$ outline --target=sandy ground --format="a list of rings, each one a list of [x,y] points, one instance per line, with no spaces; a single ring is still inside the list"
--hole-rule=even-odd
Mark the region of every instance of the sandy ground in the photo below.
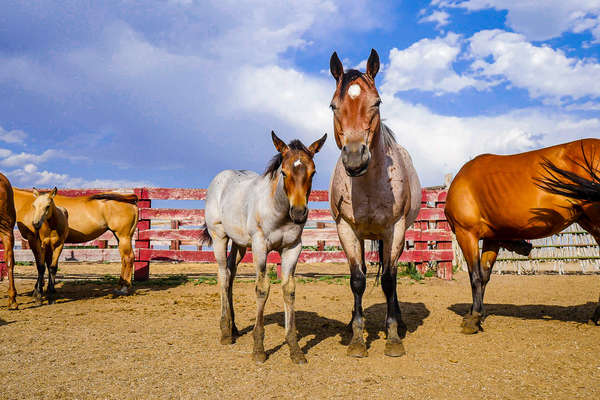
[[[384,296],[370,277],[364,300],[367,322],[368,359],[350,359],[345,354],[349,335],[345,328],[351,313],[352,295],[347,281],[325,280],[298,284],[296,297],[297,321],[300,343],[310,363],[302,366],[292,365],[283,337],[283,302],[280,285],[273,285],[266,309],[266,347],[269,357],[265,364],[257,365],[251,361],[253,320],[255,311],[254,284],[248,280],[235,283],[236,322],[243,334],[234,345],[219,345],[219,286],[203,283],[157,280],[137,284],[134,296],[113,298],[113,284],[93,280],[85,283],[65,279],[58,287],[59,297],[57,304],[37,306],[28,295],[33,286],[33,267],[18,267],[19,311],[6,310],[6,281],[0,283],[0,399],[48,398],[281,398],[398,398],[419,399],[534,398],[545,399],[600,398],[600,327],[585,324],[595,307],[600,289],[600,276],[519,276],[509,275],[493,276],[486,295],[488,317],[484,323],[485,331],[473,336],[461,335],[459,324],[470,303],[468,276],[460,272],[451,283],[433,278],[418,282],[403,278],[397,283],[403,316],[409,330],[404,342],[408,355],[393,359],[382,355],[385,341],[382,329],[385,315]],[[92,278],[119,270],[115,265],[61,266],[61,274]],[[153,274],[189,272],[198,275],[216,270],[214,265],[189,266],[166,265],[152,267]],[[346,266],[327,266],[327,273],[347,273]],[[298,272],[323,271],[322,266],[300,266]],[[240,272],[251,274],[250,266]]]

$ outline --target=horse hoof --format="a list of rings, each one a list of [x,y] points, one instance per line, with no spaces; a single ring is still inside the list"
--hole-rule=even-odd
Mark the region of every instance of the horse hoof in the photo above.
[[[296,350],[292,351],[290,351],[290,357],[293,363],[298,364],[304,364],[308,363],[302,351],[298,348]]]
[[[14,302],[9,302],[8,307],[9,310],[18,310],[18,303]]]
[[[223,335],[220,340],[220,343],[223,345],[230,345],[234,343],[233,341],[233,337],[228,335]]]
[[[362,358],[367,357],[368,355],[365,343],[357,342],[355,343],[351,343],[348,347],[347,351],[347,355],[351,357]]]
[[[384,355],[391,357],[400,357],[406,354],[406,352],[402,343],[403,342],[386,342],[385,348],[384,351]]]
[[[468,335],[478,333],[480,329],[479,326],[478,326],[474,324],[465,323],[462,327],[461,333]]]
[[[263,352],[253,352],[252,357],[255,362],[259,363],[263,363],[266,361],[267,357],[266,352],[262,351]]]
[[[124,286],[122,288],[114,290],[114,294],[118,296],[125,296],[129,295],[128,287]]]

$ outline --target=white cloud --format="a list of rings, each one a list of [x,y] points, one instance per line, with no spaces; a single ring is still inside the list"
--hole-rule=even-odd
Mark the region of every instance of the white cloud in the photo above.
[[[8,131],[6,130],[1,126],[0,127],[0,140],[5,142],[8,143],[22,143],[25,138],[27,135],[21,130],[12,130]]]
[[[592,34],[596,42],[600,41],[600,3],[596,0],[545,0],[541,2],[537,0],[469,0],[465,1],[435,0],[431,4],[443,7],[454,7],[463,8],[470,11],[474,11],[493,8],[497,10],[508,10],[506,24],[514,30],[525,35],[529,41],[542,41],[557,37],[566,32],[578,33],[588,31]]]
[[[548,113],[544,108],[533,108],[518,110],[495,116],[457,117],[436,114],[424,106],[411,104],[383,91],[382,117],[396,134],[399,143],[406,147],[410,152],[423,183],[429,185],[441,183],[445,173],[456,173],[462,164],[479,154],[488,152],[506,154],[525,151],[589,136],[589,132],[600,131],[600,120],[596,118],[584,118],[564,112]],[[318,157],[318,170],[328,174],[340,155],[333,138],[331,112],[325,108],[334,92],[333,80],[312,77],[296,70],[270,67],[257,70],[249,70],[241,75],[238,96],[244,108],[255,112],[262,112],[272,116],[272,123],[276,125],[297,126],[303,134],[302,140],[315,140],[324,128],[329,134],[328,145]],[[389,79],[387,69],[384,73],[384,82]]]
[[[471,77],[460,75],[455,71],[453,65],[461,51],[461,37],[454,33],[448,33],[445,37],[433,39],[423,39],[413,44],[405,50],[392,49],[389,54],[390,62],[386,70],[382,86],[382,92],[391,93],[413,89],[433,92],[437,94],[449,92],[455,93],[467,87],[475,87],[479,89],[486,87],[488,83],[476,80]]]
[[[46,161],[52,158],[56,158],[61,156],[61,152],[51,149],[45,151],[41,154],[25,153],[26,152],[17,153],[13,153],[12,151],[5,149],[1,149],[5,151],[0,155],[2,158],[0,161],[0,165],[4,166],[11,167],[33,163],[38,164]]]
[[[553,102],[559,101],[561,97],[568,96],[574,99],[579,99],[587,96],[596,97],[600,96],[600,64],[592,60],[582,60],[568,57],[560,50],[555,50],[546,46],[535,46],[528,42],[523,35],[497,30],[486,30],[474,34],[469,40],[469,55],[475,59],[471,67],[478,78],[499,79],[504,79],[514,86],[527,89],[531,98],[545,98]]]
[[[37,166],[33,164],[27,164],[20,168],[5,173],[14,186],[29,187],[51,187],[56,186],[62,188],[119,188],[150,187],[154,185],[147,181],[123,180],[99,179],[86,180],[82,178],[70,176],[69,174],[63,174],[49,171],[44,169],[39,170]]]
[[[417,22],[424,23],[428,22],[432,23],[436,23],[436,30],[448,24],[450,15],[446,11],[437,10],[428,15],[423,17]]]

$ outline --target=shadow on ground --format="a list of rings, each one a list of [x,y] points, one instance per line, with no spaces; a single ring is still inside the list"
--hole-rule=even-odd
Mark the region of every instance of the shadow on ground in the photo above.
[[[299,340],[306,337],[311,337],[301,349],[306,354],[310,349],[329,338],[341,335],[340,345],[349,345],[352,333],[349,323],[352,314],[348,314],[348,323],[324,317],[313,311],[296,311],[296,324]],[[380,332],[385,332],[386,303],[372,305],[364,310],[365,318],[365,329],[367,333],[366,343],[368,349],[374,340],[379,339]],[[426,306],[422,303],[400,303],[400,308],[402,312],[402,318],[409,332],[414,332],[421,326],[430,313]],[[264,316],[265,325],[274,324],[285,327],[285,312],[277,312]],[[241,336],[252,332],[254,325],[250,325],[239,331]],[[282,343],[267,351],[268,356],[278,351],[286,343]],[[402,337],[406,336],[404,331]]]
[[[486,316],[494,315],[497,316],[504,316],[525,319],[554,320],[568,322],[577,322],[586,323],[592,315],[597,305],[596,301],[583,304],[571,306],[548,305],[536,304],[525,305],[503,304],[485,304],[484,307]],[[460,316],[464,316],[471,308],[471,303],[456,303],[447,308]]]
[[[116,291],[119,287],[119,278],[111,275],[107,275],[96,279],[74,280],[67,280],[60,283],[60,276],[57,282],[55,301],[58,303],[66,303],[79,300],[106,297],[106,296],[114,298],[121,297]],[[143,282],[135,282],[130,295],[143,296],[149,291],[157,291],[164,290],[185,284],[191,280],[184,275],[171,275],[166,277],[152,278]],[[20,309],[35,308],[49,305],[45,296],[41,306],[33,296],[32,290],[17,293],[17,301]],[[7,303],[7,296],[0,297],[0,302]]]

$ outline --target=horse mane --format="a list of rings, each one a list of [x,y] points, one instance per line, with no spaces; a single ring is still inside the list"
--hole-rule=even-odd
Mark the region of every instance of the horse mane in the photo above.
[[[363,79],[366,83],[366,81],[363,73],[359,71],[354,69],[350,69],[350,70],[345,71],[342,77],[342,81],[340,91],[340,99],[343,99],[344,96],[348,85],[355,80],[359,78]]]
[[[133,204],[137,204],[138,199],[137,195],[133,194],[106,193],[100,193],[89,196],[89,200],[111,200],[128,203]]]
[[[586,156],[582,141],[581,145],[584,161],[582,163],[578,161],[572,160],[575,164],[581,167],[590,175],[591,179],[587,179],[572,172],[558,167],[548,159],[544,158],[541,164],[548,176],[544,178],[534,178],[536,186],[550,193],[564,196],[575,199],[591,202],[600,201],[600,170],[593,165],[594,154],[592,154],[591,160]]]
[[[283,161],[283,156],[281,153],[277,153],[269,162],[262,176],[269,176],[271,180],[281,165]],[[294,150],[298,150],[303,151],[308,154],[312,154],[300,140],[294,138],[288,145],[289,149]]]
[[[381,133],[385,147],[388,148],[396,144],[397,144],[397,140],[396,140],[394,132],[386,125],[382,122],[381,125]]]

